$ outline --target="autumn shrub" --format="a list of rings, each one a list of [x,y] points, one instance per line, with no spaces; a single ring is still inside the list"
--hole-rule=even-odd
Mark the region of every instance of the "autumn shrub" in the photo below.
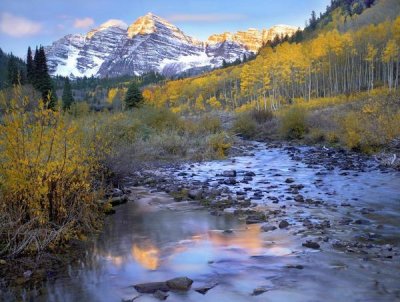
[[[244,137],[245,138],[252,138],[256,135],[257,131],[257,123],[255,119],[253,117],[250,112],[246,112],[242,113],[238,113],[236,118],[232,127],[234,132]]]
[[[182,122],[179,116],[166,108],[162,107],[146,106],[142,106],[132,112],[132,118],[140,120],[143,124],[159,131],[165,129],[178,128],[182,127]]]
[[[222,127],[221,123],[221,119],[218,116],[210,114],[204,114],[196,123],[197,127],[196,131],[199,131],[205,133],[209,133],[214,134],[220,132]]]
[[[302,108],[294,106],[284,112],[279,116],[280,120],[280,132],[283,137],[287,139],[302,139],[308,130],[306,120],[306,111]]]
[[[250,111],[250,113],[251,117],[258,123],[261,124],[271,120],[274,118],[272,111],[268,110],[254,110]]]
[[[12,257],[27,253],[36,254],[53,247],[58,243],[75,237],[96,227],[99,208],[96,202],[97,194],[93,188],[95,174],[98,170],[98,160],[92,151],[90,142],[74,121],[69,121],[59,112],[46,109],[42,102],[34,109],[28,108],[29,103],[27,97],[22,96],[20,88],[15,88],[13,98],[2,97],[2,103],[6,109],[0,127],[0,250],[0,255]]]
[[[220,146],[210,146],[209,138],[222,132],[221,120],[218,115],[205,114],[197,117],[184,117],[164,108],[160,108],[149,106],[142,106],[131,111],[121,112],[94,112],[82,117],[75,119],[87,136],[94,135],[94,152],[107,155],[104,162],[106,167],[118,178],[128,175],[136,169],[143,166],[156,164],[168,161],[195,160],[201,160],[220,157],[227,152],[227,147],[224,143],[225,137]]]
[[[224,158],[227,154],[228,150],[231,148],[232,144],[231,138],[225,133],[223,132],[219,132],[221,133],[214,134],[209,137],[207,142],[209,147],[214,155],[218,158]]]
[[[340,121],[341,131],[341,140],[348,148],[368,153],[374,152],[387,145],[393,140],[400,137],[400,105],[397,96],[382,96],[376,99],[372,99],[368,102],[364,103],[361,107],[356,107],[352,110],[346,113]]]

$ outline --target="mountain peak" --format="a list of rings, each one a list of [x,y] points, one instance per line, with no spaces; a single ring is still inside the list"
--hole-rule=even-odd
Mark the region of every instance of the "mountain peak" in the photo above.
[[[127,30],[128,26],[124,21],[117,19],[111,19],[110,19],[99,26],[99,28],[119,27],[119,28]]]
[[[262,45],[268,41],[272,41],[276,36],[286,35],[292,36],[298,29],[292,26],[279,24],[272,27],[268,29],[259,30],[255,28],[250,28],[245,31],[239,31],[235,33],[226,32],[222,34],[211,35],[208,39],[208,43],[212,44],[216,44],[221,43],[225,41],[230,41],[239,43],[246,46],[249,50],[255,53],[262,47]]]
[[[87,33],[86,37],[90,39],[91,38],[98,32],[106,30],[110,28],[118,28],[123,30],[127,30],[128,26],[124,21],[116,19],[111,19],[101,24],[99,27],[94,29]]]
[[[131,38],[137,35],[143,35],[155,33],[158,29],[163,28],[168,28],[173,31],[177,31],[177,28],[164,19],[150,12],[145,15],[139,18],[133,23],[129,26],[128,31],[128,36]]]

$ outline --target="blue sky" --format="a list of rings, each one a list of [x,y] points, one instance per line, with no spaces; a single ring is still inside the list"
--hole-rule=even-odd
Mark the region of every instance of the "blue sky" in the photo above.
[[[0,0],[0,48],[7,52],[12,52],[19,56],[24,57],[28,46],[43,45],[48,45],[67,34],[74,33],[84,33],[110,19],[120,19],[129,24],[135,21],[138,17],[151,12],[168,20],[180,28],[187,34],[200,39],[206,39],[209,35],[226,31],[235,31],[250,28],[266,28],[278,24],[285,24],[302,27],[313,9],[318,12],[324,11],[330,0],[189,0],[51,0]]]

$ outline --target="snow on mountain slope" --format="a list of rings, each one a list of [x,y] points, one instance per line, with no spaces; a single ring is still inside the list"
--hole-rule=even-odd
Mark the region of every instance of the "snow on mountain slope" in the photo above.
[[[284,36],[286,35],[291,36],[297,31],[296,27],[284,25],[276,25],[269,29],[260,30],[251,28],[246,31],[239,31],[235,33],[226,32],[222,34],[211,35],[208,39],[208,43],[211,44],[220,43],[225,41],[229,41],[237,43],[246,46],[251,52],[256,53],[266,42],[271,41],[277,36]]]
[[[64,37],[45,48],[47,55],[49,70],[52,75],[59,75],[73,77],[89,76],[104,77],[113,77],[123,75],[138,75],[152,71],[157,71],[172,76],[191,69],[200,68],[212,68],[221,66],[223,61],[230,62],[234,61],[238,58],[256,53],[266,39],[272,39],[277,34],[293,34],[295,30],[288,26],[277,26],[267,30],[260,31],[253,29],[235,34],[227,33],[220,35],[212,35],[207,42],[201,42],[187,35],[171,23],[153,14],[149,14],[139,18],[129,26],[120,20],[110,20],[102,24],[97,28],[90,31],[85,35],[69,35]]]

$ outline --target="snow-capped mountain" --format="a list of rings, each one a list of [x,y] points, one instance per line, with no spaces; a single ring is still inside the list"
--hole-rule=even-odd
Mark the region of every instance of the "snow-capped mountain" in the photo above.
[[[298,30],[295,27],[286,25],[277,25],[267,29],[260,30],[251,28],[246,31],[239,31],[235,33],[226,32],[222,34],[218,34],[210,36],[207,43],[221,43],[225,41],[229,41],[244,45],[252,52],[255,53],[261,48],[263,44],[273,40],[277,36],[291,36]]]
[[[138,75],[152,71],[156,71],[171,76],[185,71],[207,69],[221,66],[224,60],[230,62],[257,52],[264,42],[271,40],[277,35],[291,35],[297,30],[289,26],[276,26],[268,30],[259,31],[254,29],[233,34],[227,33],[212,36],[205,42],[199,41],[187,35],[171,23],[153,14],[150,13],[138,19],[129,26],[120,20],[110,20],[84,35],[77,34],[64,37],[45,48],[47,55],[49,70],[52,75],[59,75],[73,77],[89,76],[104,77],[113,77],[123,75]]]

